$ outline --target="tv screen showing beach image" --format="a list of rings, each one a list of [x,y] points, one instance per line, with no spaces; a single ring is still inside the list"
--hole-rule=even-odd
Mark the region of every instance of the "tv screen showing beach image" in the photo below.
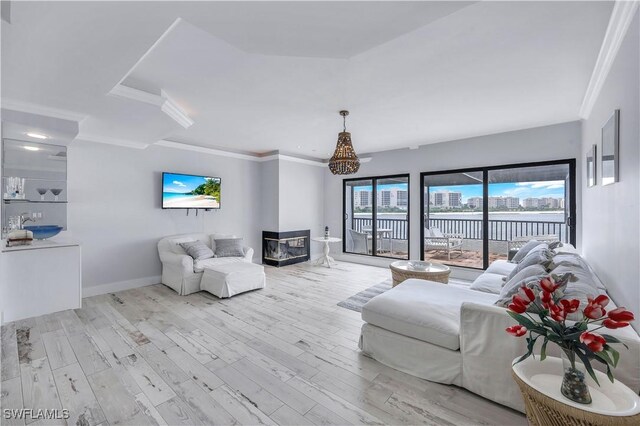
[[[220,208],[220,195],[221,179],[216,177],[211,177],[179,174],[163,173],[163,193],[162,208],[192,208],[215,209]]]

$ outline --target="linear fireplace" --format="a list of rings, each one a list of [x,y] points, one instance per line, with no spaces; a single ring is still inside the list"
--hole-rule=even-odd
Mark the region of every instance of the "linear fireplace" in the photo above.
[[[298,231],[278,232],[263,231],[262,252],[262,262],[265,264],[278,267],[306,261],[310,259],[310,230],[302,230]]]

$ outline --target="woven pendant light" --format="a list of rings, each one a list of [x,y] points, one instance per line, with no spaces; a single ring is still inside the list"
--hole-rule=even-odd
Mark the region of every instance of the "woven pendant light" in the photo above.
[[[350,133],[346,131],[346,117],[349,113],[348,111],[344,110],[339,112],[343,119],[343,132],[339,133],[335,151],[329,162],[329,168],[333,175],[347,175],[356,173],[359,170],[360,162],[353,148]]]

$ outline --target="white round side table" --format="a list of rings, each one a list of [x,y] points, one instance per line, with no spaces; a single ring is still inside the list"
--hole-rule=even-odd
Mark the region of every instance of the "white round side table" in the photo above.
[[[592,399],[592,403],[588,404],[577,403],[563,396],[560,391],[563,375],[563,368],[562,359],[555,357],[548,357],[543,361],[531,357],[521,362],[512,366],[512,374],[521,391],[525,405],[527,417],[531,425],[567,425],[571,426],[584,425],[635,425],[640,424],[640,398],[629,388],[618,380],[612,384],[605,374],[599,371],[595,371],[600,387],[588,376],[587,381]]]
[[[341,242],[342,240],[341,238],[333,237],[326,238],[322,237],[315,237],[310,240],[317,242],[320,242],[324,244],[323,251],[323,255],[317,260],[316,265],[325,265],[329,268],[331,268],[331,263],[336,261],[329,255],[330,249],[329,244],[332,243]]]

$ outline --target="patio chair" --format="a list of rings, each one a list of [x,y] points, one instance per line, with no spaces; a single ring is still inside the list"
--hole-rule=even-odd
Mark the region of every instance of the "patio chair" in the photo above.
[[[360,232],[352,229],[348,229],[352,247],[352,252],[355,253],[365,254],[369,254],[369,244],[368,242],[371,237],[368,233]]]
[[[429,250],[438,251],[446,251],[448,260],[451,260],[451,252],[458,249],[462,255],[463,236],[459,234],[444,234],[437,228],[424,228],[424,247],[425,251]]]

